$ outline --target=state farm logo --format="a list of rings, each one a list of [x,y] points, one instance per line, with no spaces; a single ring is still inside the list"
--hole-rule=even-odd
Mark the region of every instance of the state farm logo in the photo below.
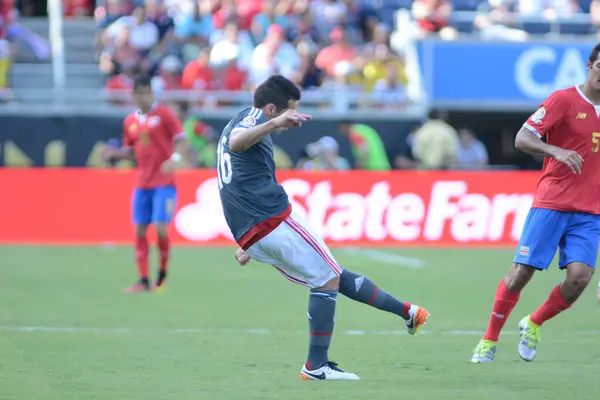
[[[533,194],[498,193],[491,196],[477,193],[469,193],[467,182],[461,180],[437,181],[432,184],[430,192],[422,195],[409,192],[391,195],[389,183],[385,181],[375,182],[368,193],[351,192],[334,194],[331,181],[323,181],[313,184],[302,179],[289,179],[282,182],[289,196],[295,211],[301,215],[326,239],[337,242],[354,241],[386,242],[481,242],[518,241],[527,214],[533,200]],[[175,224],[180,234],[191,241],[207,241],[232,237],[224,219],[219,198],[217,180],[213,178],[202,183],[196,193],[197,202],[183,207],[176,215]]]

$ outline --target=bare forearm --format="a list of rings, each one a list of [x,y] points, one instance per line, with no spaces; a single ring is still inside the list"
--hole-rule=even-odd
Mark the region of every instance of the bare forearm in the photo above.
[[[526,128],[521,128],[521,130],[519,131],[515,140],[515,147],[519,150],[531,155],[536,156],[550,157],[554,157],[556,154],[557,147],[544,143],[541,139]]]
[[[247,150],[261,140],[276,128],[271,120],[264,123],[248,129],[242,129],[238,128],[233,130],[229,142],[229,147],[232,152],[239,152]]]

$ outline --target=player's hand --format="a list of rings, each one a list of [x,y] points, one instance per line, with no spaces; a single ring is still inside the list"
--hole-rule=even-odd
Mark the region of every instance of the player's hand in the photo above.
[[[274,124],[277,128],[284,128],[297,127],[302,126],[302,122],[310,120],[311,116],[307,114],[300,113],[296,110],[292,109],[288,109],[288,110],[272,120]]]
[[[169,175],[174,173],[176,169],[177,165],[175,161],[168,159],[162,163],[160,169],[163,174],[165,174]]]
[[[236,251],[235,256],[237,262],[242,266],[244,266],[250,262],[251,258],[242,248],[238,248]]]
[[[581,168],[584,160],[576,151],[569,150],[558,148],[556,154],[554,155],[554,159],[568,166],[571,171],[576,174],[581,174]]]

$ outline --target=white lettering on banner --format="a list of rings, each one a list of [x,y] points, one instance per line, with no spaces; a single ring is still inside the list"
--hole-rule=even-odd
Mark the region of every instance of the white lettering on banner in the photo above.
[[[187,205],[181,208],[175,217],[175,225],[179,233],[184,237],[190,240],[197,241],[207,241],[216,239],[221,237],[232,238],[230,231],[223,216],[222,207],[219,196],[219,185],[218,178],[214,178],[206,180],[202,183],[196,192],[196,202]]]
[[[421,223],[425,215],[425,204],[419,195],[412,193],[407,193],[396,197],[392,201],[388,209],[386,221],[386,226],[391,237],[399,241],[410,241],[418,239],[421,233]]]
[[[584,82],[586,78],[586,64],[582,57],[580,52],[575,48],[570,48],[566,49],[559,61],[556,49],[548,46],[536,46],[526,50],[520,55],[515,64],[515,81],[520,91],[528,97],[536,99],[542,99],[548,96],[553,91],[566,88]],[[551,81],[545,82],[536,81],[534,74],[534,70],[544,66],[557,70]]]
[[[438,181],[432,185],[430,198],[428,206],[421,195],[414,193],[401,193],[394,197],[390,196],[390,186],[388,182],[376,182],[367,195],[355,192],[332,194],[332,183],[327,180],[313,184],[301,179],[289,179],[282,183],[289,195],[295,211],[306,219],[325,238],[338,242],[364,240],[375,242],[390,239],[400,242],[409,242],[421,239],[431,242],[450,239],[458,242],[501,241],[509,233],[511,240],[517,241],[533,199],[533,194],[497,194],[492,196],[476,193],[469,193],[466,181]],[[217,177],[202,182],[196,193],[196,202],[184,206],[177,214],[175,220],[176,228],[183,237],[193,241],[208,241],[225,237],[232,239],[224,218],[219,198]],[[507,226],[512,221],[512,226]]]

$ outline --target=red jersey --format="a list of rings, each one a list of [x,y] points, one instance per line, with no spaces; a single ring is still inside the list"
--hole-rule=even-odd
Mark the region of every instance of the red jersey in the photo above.
[[[580,174],[576,175],[566,165],[548,157],[544,159],[542,174],[540,178],[532,207],[561,211],[590,213],[600,215],[600,106],[596,106],[587,99],[579,87],[575,86],[570,88],[554,92],[546,99],[542,105],[527,121],[523,126],[540,137],[545,136],[547,143],[563,149],[576,151],[584,160]]]
[[[174,176],[165,174],[160,171],[161,164],[170,158],[174,151],[174,138],[184,132],[181,125],[174,113],[164,105],[154,105],[149,113],[145,115],[138,111],[129,114],[124,121],[123,141],[125,146],[133,149],[139,171],[138,188],[152,188],[170,185],[174,185]]]

